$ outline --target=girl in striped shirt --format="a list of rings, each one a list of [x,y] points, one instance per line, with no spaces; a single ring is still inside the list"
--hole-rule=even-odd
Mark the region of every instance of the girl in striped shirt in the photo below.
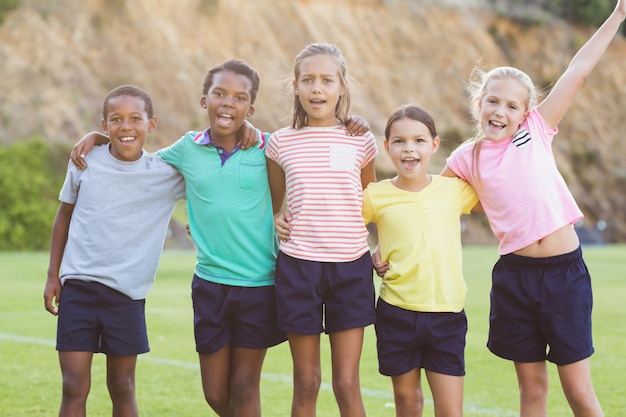
[[[281,241],[276,273],[276,286],[278,326],[288,334],[294,369],[294,385],[292,416],[314,416],[321,379],[320,354],[320,333],[328,333],[331,347],[333,388],[341,416],[364,416],[365,412],[360,392],[359,367],[365,327],[375,321],[375,295],[372,274],[372,265],[367,239],[368,233],[362,219],[362,192],[369,182],[375,181],[375,159],[377,149],[374,136],[369,132],[361,136],[352,136],[346,133],[345,122],[350,102],[346,66],[342,53],[336,46],[328,44],[310,44],[296,56],[294,70],[294,111],[291,125],[276,132],[271,136],[266,150],[270,187],[275,207],[281,206],[287,193],[287,207],[276,219],[276,228]]]

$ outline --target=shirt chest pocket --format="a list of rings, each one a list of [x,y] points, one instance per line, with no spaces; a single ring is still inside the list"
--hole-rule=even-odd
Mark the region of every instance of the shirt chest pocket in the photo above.
[[[354,169],[357,161],[357,150],[354,146],[334,144],[330,146],[330,168],[332,169],[344,171],[349,171]]]
[[[265,162],[246,162],[244,161],[240,163],[239,170],[240,187],[246,189],[252,189],[254,190],[264,188],[267,183],[267,171]]]

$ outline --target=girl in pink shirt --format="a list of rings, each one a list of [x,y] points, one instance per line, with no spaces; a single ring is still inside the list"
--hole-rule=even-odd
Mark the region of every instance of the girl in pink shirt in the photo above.
[[[594,391],[591,379],[589,358],[593,352],[591,333],[591,311],[592,299],[590,277],[582,257],[579,240],[572,225],[583,216],[556,167],[551,146],[557,127],[585,79],[596,65],[626,16],[626,0],[619,0],[612,14],[574,57],[545,100],[538,104],[536,90],[528,75],[514,68],[498,67],[486,73],[475,70],[476,80],[471,86],[473,115],[479,127],[479,134],[458,148],[449,158],[443,174],[462,177],[473,186],[477,193],[494,232],[500,241],[500,258],[493,269],[489,336],[488,347],[493,353],[515,363],[520,392],[520,416],[547,416],[548,377],[546,359],[557,365],[563,391],[575,416],[603,416],[602,410]]]

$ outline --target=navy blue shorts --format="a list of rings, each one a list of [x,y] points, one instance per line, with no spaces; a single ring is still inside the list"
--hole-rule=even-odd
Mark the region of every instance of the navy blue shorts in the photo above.
[[[365,327],[375,322],[375,292],[373,280],[373,268],[370,254],[367,252],[357,260],[346,262],[320,262],[293,258],[279,251],[276,272],[276,283],[278,327],[289,333],[304,335],[315,335],[323,332],[332,333],[349,329]]]
[[[558,365],[566,365],[589,357],[593,353],[591,317],[592,309],[592,297],[591,278],[582,256],[581,247],[571,253],[547,258],[533,258],[510,254],[501,256],[493,268],[491,298],[490,325],[488,347],[497,356],[518,362],[536,362],[548,360]]]
[[[194,330],[196,345],[196,351],[201,354],[210,354],[216,352],[229,343],[237,347],[255,349],[264,349],[278,344],[286,340],[286,335],[276,328],[275,286],[251,287],[232,286],[214,283],[203,279],[194,274],[192,282],[192,298],[194,313]]]
[[[145,316],[145,300],[134,300],[123,294],[105,285],[95,282],[87,282],[74,279],[65,280],[61,293],[61,301],[59,307],[56,350],[63,351],[101,352],[113,357],[135,355],[148,352],[149,348]]]
[[[407,310],[390,304],[379,298],[376,309],[377,319],[375,326],[377,338],[377,345],[380,373],[387,376],[399,376],[418,368],[423,368],[429,371],[452,376],[465,376],[465,370],[464,353],[468,326],[465,312],[420,312]]]

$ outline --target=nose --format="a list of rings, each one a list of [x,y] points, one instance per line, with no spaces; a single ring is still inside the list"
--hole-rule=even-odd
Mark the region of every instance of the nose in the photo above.
[[[321,87],[322,83],[321,80],[315,80],[313,83],[313,87],[312,91],[315,92],[321,92]]]

